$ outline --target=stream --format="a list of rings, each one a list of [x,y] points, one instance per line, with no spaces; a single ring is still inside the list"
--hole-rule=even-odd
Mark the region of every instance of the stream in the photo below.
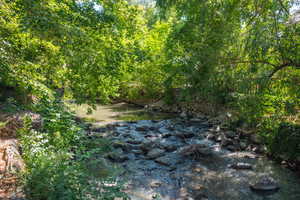
[[[167,200],[300,200],[300,179],[291,171],[253,152],[234,147],[241,144],[232,144],[224,145],[223,141],[215,140],[212,136],[216,131],[216,124],[210,123],[207,118],[193,119],[185,119],[170,115],[168,120],[166,114],[151,113],[148,117],[143,110],[136,109],[132,112],[130,108],[124,110],[125,104],[121,104],[121,109],[102,106],[98,107],[96,113],[105,113],[106,119],[102,115],[91,122],[90,137],[109,138],[115,150],[105,155],[106,159],[122,168],[122,173],[118,175],[118,179],[125,182],[125,191],[132,200],[152,200],[156,199]],[[225,138],[235,138],[234,132],[224,132]],[[128,112],[132,115],[129,120],[121,120],[120,116],[124,115],[128,116]],[[147,119],[141,119],[137,112],[143,112],[142,117]],[[84,117],[78,112],[79,117]],[[135,115],[139,116],[135,121]],[[113,115],[114,120],[110,120]],[[263,185],[263,190],[259,191]],[[257,186],[259,190],[253,188]]]

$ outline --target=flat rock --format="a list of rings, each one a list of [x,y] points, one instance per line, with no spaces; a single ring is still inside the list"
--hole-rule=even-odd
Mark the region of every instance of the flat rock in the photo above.
[[[169,166],[174,166],[179,163],[180,163],[180,159],[181,160],[179,156],[177,154],[173,153],[171,154],[169,154],[155,159],[155,163],[156,162],[162,165],[168,166],[171,167]]]
[[[128,156],[120,154],[115,152],[110,152],[112,153],[108,153],[106,156],[108,159],[114,162],[123,162],[129,159]]]
[[[138,126],[140,127],[136,127],[135,130],[138,131],[145,131],[149,130],[149,127],[145,126]]]
[[[264,177],[263,177],[255,183],[252,185],[250,185],[250,187],[253,191],[264,192],[264,191],[267,192],[273,191],[274,192],[279,190],[280,188],[277,182],[275,182],[273,178],[266,176]]]
[[[153,159],[163,156],[165,152],[164,150],[157,148],[154,149],[148,152],[147,157],[149,159]]]
[[[227,131],[224,133],[226,137],[230,138],[234,138],[237,134],[233,131]]]
[[[252,165],[248,163],[244,163],[241,162],[237,163],[230,165],[230,168],[236,169],[240,170],[253,169]]]
[[[182,144],[182,143],[178,141],[179,142],[174,141],[170,141],[165,139],[162,139],[160,142],[159,146],[169,152],[171,152],[177,150]]]
[[[145,152],[147,152],[153,149],[158,146],[154,141],[148,140],[144,142],[143,142],[140,147],[141,150]]]
[[[194,137],[196,135],[192,132],[179,132],[175,134],[176,136],[182,139],[185,139]]]
[[[143,142],[140,140],[127,140],[126,142],[130,144],[140,144]]]
[[[209,156],[213,155],[213,150],[211,148],[204,144],[192,144],[185,147],[184,147],[180,150],[180,154],[183,156]]]

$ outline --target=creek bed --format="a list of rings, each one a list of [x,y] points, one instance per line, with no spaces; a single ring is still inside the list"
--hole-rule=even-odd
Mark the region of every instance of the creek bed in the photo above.
[[[96,137],[108,137],[112,142],[115,151],[105,155],[107,160],[120,166],[123,170],[118,179],[126,182],[125,187],[125,192],[130,196],[132,200],[151,200],[155,199],[170,200],[203,200],[207,199],[212,200],[300,200],[300,183],[299,178],[291,171],[276,164],[271,161],[252,152],[242,151],[231,151],[226,148],[223,148],[219,142],[208,139],[213,127],[205,120],[191,121],[170,116],[175,119],[165,119],[153,118],[156,120],[134,120],[127,121],[105,119],[92,123],[91,134]],[[261,192],[252,191],[250,186],[260,181],[263,177],[267,177],[273,180],[281,188],[277,191]],[[107,110],[101,113],[101,109],[98,111],[102,117]],[[119,110],[117,115],[122,116],[123,113]],[[127,108],[125,115],[132,111]],[[107,116],[114,116],[113,113],[106,115]]]

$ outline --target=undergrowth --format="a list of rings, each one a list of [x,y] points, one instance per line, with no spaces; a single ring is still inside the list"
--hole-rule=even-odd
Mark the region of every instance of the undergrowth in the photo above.
[[[35,130],[31,128],[30,118],[24,119],[25,126],[18,133],[22,149],[22,154],[26,164],[26,171],[22,174],[22,178],[27,199],[38,200],[76,200],[95,199],[108,200],[117,197],[122,197],[126,200],[126,195],[121,192],[122,186],[113,176],[118,172],[117,168],[109,165],[100,155],[106,151],[110,151],[109,141],[101,140],[90,140],[86,138],[83,125],[78,124],[75,122],[73,114],[68,111],[62,104],[56,102],[54,103],[45,101],[31,107],[32,110],[42,115],[43,119],[43,127],[39,130]]]

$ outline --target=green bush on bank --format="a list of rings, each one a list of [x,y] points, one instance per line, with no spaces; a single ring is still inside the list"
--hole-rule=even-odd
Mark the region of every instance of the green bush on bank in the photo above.
[[[33,110],[41,114],[44,122],[42,129],[37,131],[30,128],[30,119],[25,119],[25,124],[24,128],[20,129],[18,134],[22,149],[22,154],[26,164],[26,169],[22,178],[27,199],[36,200],[57,200],[61,199],[66,200],[103,199],[114,199],[114,197],[126,197],[121,191],[121,185],[112,176],[117,173],[117,169],[110,166],[102,159],[96,160],[96,155],[100,155],[104,152],[109,150],[109,142],[103,140],[95,141],[90,141],[86,139],[84,129],[74,121],[74,117],[62,104],[47,102],[48,104],[42,103],[32,106]],[[107,182],[116,186],[106,186]]]

